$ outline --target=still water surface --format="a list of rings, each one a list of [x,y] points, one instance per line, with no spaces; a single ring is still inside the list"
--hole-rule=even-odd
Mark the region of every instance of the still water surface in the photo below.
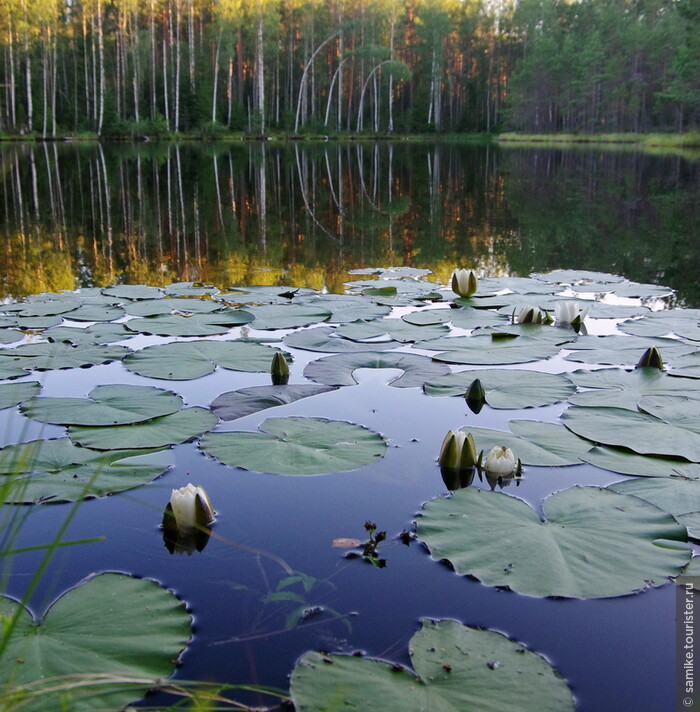
[[[637,281],[663,283],[677,288],[684,304],[700,305],[700,280],[688,274],[700,256],[699,162],[625,152],[561,151],[389,143],[374,145],[170,145],[118,146],[66,145],[1,146],[4,296],[123,282],[163,284],[179,280],[203,280],[222,286],[281,283],[340,291],[350,269],[398,264],[430,269],[443,282],[457,263],[497,276],[569,268],[617,272]],[[410,524],[423,502],[448,493],[434,460],[444,433],[473,419],[461,398],[425,398],[418,389],[380,388],[392,375],[384,371],[362,373],[360,385],[277,408],[273,416],[309,415],[361,423],[385,435],[391,443],[384,459],[355,471],[315,477],[289,477],[231,469],[203,456],[194,443],[176,446],[176,467],[149,486],[82,504],[66,538],[106,537],[105,541],[59,550],[32,603],[39,612],[59,593],[98,569],[119,570],[158,580],[187,601],[195,622],[195,637],[177,674],[183,679],[265,684],[284,688],[295,661],[305,650],[362,651],[408,664],[406,645],[421,617],[448,618],[501,631],[547,657],[568,681],[583,712],[670,710],[673,698],[674,601],[671,585],[618,599],[584,601],[537,599],[487,587],[431,560],[418,542],[405,547],[395,537]],[[212,538],[201,554],[170,555],[158,527],[171,490],[190,481],[205,485],[219,513]],[[606,485],[624,478],[588,465],[565,468],[528,468],[516,493],[538,510],[547,494],[578,484]],[[113,364],[83,370],[53,371],[42,375],[43,396],[84,395],[97,383],[154,383]],[[208,406],[222,392],[267,382],[267,376],[220,370],[196,381],[175,384],[188,405]],[[265,598],[287,574],[277,559],[315,581],[304,602],[321,610],[300,627],[284,628],[296,605]],[[384,570],[346,557],[330,543],[340,537],[364,538],[367,519],[389,534],[379,553],[388,561]],[[66,515],[67,505],[29,508],[19,547],[50,541]],[[1,425],[6,441],[63,435],[63,430],[7,413]],[[15,559],[6,592],[21,597],[42,555],[29,553]],[[506,430],[509,418],[534,416],[485,408],[475,425]],[[217,430],[254,430],[270,413],[264,412],[218,426]],[[291,382],[303,382],[303,365],[319,355],[294,350]],[[538,409],[538,419],[557,421],[561,405]]]

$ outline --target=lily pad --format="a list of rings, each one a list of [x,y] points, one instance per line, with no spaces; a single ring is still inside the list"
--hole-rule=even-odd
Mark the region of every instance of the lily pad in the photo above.
[[[43,370],[77,368],[107,363],[111,361],[119,360],[132,352],[122,345],[109,345],[87,344],[73,345],[62,343],[37,343],[23,344],[13,349],[6,349],[0,350],[0,366],[13,366],[27,370]]]
[[[417,348],[434,350],[447,349],[433,356],[434,360],[455,364],[494,365],[531,362],[548,358],[556,354],[560,350],[559,346],[526,336],[520,336],[513,338],[501,338],[495,337],[491,334],[479,334],[465,337],[448,337],[420,343]]]
[[[665,362],[673,360],[692,352],[695,348],[675,339],[654,337],[644,338],[640,337],[616,335],[598,336],[587,335],[579,338],[572,348],[577,349],[564,357],[568,360],[594,364],[635,366],[648,347],[655,346],[659,349]]]
[[[533,273],[531,276],[544,282],[566,284],[579,284],[583,282],[620,283],[625,281],[624,277],[614,274],[594,271],[582,270],[559,269],[544,273]]]
[[[115,573],[105,573],[89,578],[54,601],[40,619],[36,619],[15,600],[0,597],[0,613],[6,621],[19,614],[17,623],[8,635],[7,644],[0,659],[0,683],[6,691],[16,690],[22,697],[22,709],[30,712],[69,709],[73,712],[113,712],[144,696],[148,689],[173,673],[178,659],[192,633],[190,617],[180,600],[171,592],[152,581]]]
[[[83,328],[79,327],[59,326],[46,330],[42,336],[52,342],[68,342],[74,344],[89,344],[110,343],[133,338],[135,333],[126,329],[125,325],[121,323],[96,324]]]
[[[80,299],[73,295],[67,295],[57,294],[52,296],[44,295],[48,298],[29,300],[0,306],[0,311],[7,313],[15,313],[19,316],[26,317],[40,317],[61,315],[76,309],[80,306]]]
[[[12,329],[0,328],[0,344],[8,344],[13,343],[20,340],[24,338],[25,334],[20,331]]]
[[[67,433],[73,442],[87,448],[100,450],[158,448],[185,442],[201,435],[215,426],[219,419],[209,410],[199,407],[190,407],[171,414],[149,420],[144,423],[104,427],[70,426]]]
[[[335,323],[346,323],[361,320],[367,321],[381,318],[392,312],[390,307],[378,305],[365,297],[359,296],[328,294],[301,298],[298,303],[306,307],[328,310],[332,313],[327,321]]]
[[[280,350],[256,343],[241,341],[223,341],[202,340],[187,342],[179,342],[150,346],[132,354],[124,360],[124,366],[135,373],[147,377],[169,380],[187,380],[201,377],[213,372],[217,366],[228,369],[249,372],[258,372],[269,371],[273,357]]]
[[[297,400],[336,390],[334,387],[314,384],[303,384],[301,385],[257,386],[245,388],[221,394],[211,404],[212,411],[222,420],[228,421],[240,418],[262,410],[288,404]]]
[[[436,324],[419,326],[408,323],[403,319],[381,319],[373,322],[354,322],[340,327],[337,332],[345,338],[360,341],[368,339],[374,339],[384,336],[388,337],[397,342],[405,343],[414,342],[437,338],[449,332],[449,327],[443,324]]]
[[[450,374],[424,384],[425,393],[432,396],[448,396],[463,395],[475,378],[479,379],[485,391],[486,403],[493,408],[504,409],[511,409],[543,406],[566,400],[576,390],[574,385],[565,375],[518,369],[483,369],[477,371],[471,370]]]
[[[78,308],[64,315],[65,318],[72,321],[91,322],[107,322],[124,316],[125,312],[120,306],[107,304],[93,303],[84,303]]]
[[[423,356],[401,353],[379,353],[365,352],[357,354],[343,354],[326,357],[310,362],[304,370],[304,377],[324,384],[337,386],[358,385],[352,373],[360,368],[387,369],[399,369],[404,371],[403,375],[388,384],[395,387],[420,387],[424,382],[449,373],[448,367],[434,362]]]
[[[251,324],[251,328],[263,330],[290,329],[326,321],[331,317],[331,311],[321,306],[309,306],[293,304],[269,304],[271,305],[251,306],[245,309],[253,315],[254,320]]]
[[[109,426],[136,423],[174,413],[182,408],[183,402],[180,396],[172,392],[149,386],[127,385],[98,385],[90,391],[87,398],[53,397],[34,398],[24,404],[21,410],[26,416],[43,422],[67,425]]]
[[[471,712],[565,712],[574,709],[574,700],[566,683],[544,658],[498,632],[471,628],[453,620],[423,620],[420,629],[409,641],[408,647],[413,670],[398,664],[362,656],[326,655],[314,652],[306,653],[296,665],[291,678],[291,696],[296,708],[305,712],[373,710],[380,700],[383,712],[421,712],[425,710]]]
[[[368,351],[388,350],[398,347],[398,342],[392,341],[379,342],[375,341],[369,343],[356,341],[343,337],[337,328],[329,326],[319,326],[293,332],[285,336],[283,341],[286,346],[317,352],[348,353],[354,353]]]
[[[17,445],[10,445],[0,450],[0,475],[12,477],[10,487],[5,483],[3,489],[5,503],[15,503],[66,502],[107,495],[141,486],[155,479],[173,465],[170,451],[116,450],[106,453],[75,446],[68,438],[47,440],[37,440]]]
[[[473,488],[458,490],[448,498],[434,499],[426,504],[417,521],[417,536],[429,549],[433,559],[449,561],[458,573],[473,576],[490,586],[505,586],[518,593],[534,596],[559,596],[575,598],[599,598],[625,595],[664,584],[687,564],[692,553],[685,543],[686,531],[673,517],[638,497],[593,487],[575,487],[552,495],[543,501],[544,520],[522,500],[499,493]]]
[[[102,294],[119,298],[132,300],[151,299],[158,298],[163,296],[163,290],[157,287],[142,285],[136,285],[122,284],[101,289]]]
[[[700,511],[700,482],[692,480],[673,478],[649,478],[639,479],[635,478],[610,485],[608,489],[623,494],[636,496],[656,506],[669,514],[676,516]]]
[[[700,340],[700,320],[695,312],[691,310],[674,309],[651,312],[642,318],[623,322],[618,325],[619,330],[631,335],[662,337],[672,333],[682,337],[694,340]]]
[[[40,382],[32,381],[15,383],[0,384],[0,409],[3,409],[15,406],[37,395],[41,388]]]
[[[206,313],[195,313],[190,316],[175,314],[153,317],[137,318],[126,322],[126,327],[131,330],[147,334],[154,334],[162,336],[206,336],[224,334],[231,328],[252,322],[253,316],[245,310],[228,309]]]
[[[579,436],[597,443],[627,448],[639,454],[672,457],[681,457],[692,462],[700,462],[700,434],[671,423],[668,423],[650,415],[621,408],[607,407],[597,408],[575,406],[562,413],[562,421],[564,425]]]
[[[653,456],[649,457],[616,448],[598,446],[579,456],[582,460],[598,467],[618,473],[638,476],[659,477],[681,477],[691,479],[700,479],[700,464],[692,463],[683,460]]]
[[[365,427],[345,422],[318,418],[290,417],[286,418],[268,418],[260,427],[261,433],[241,432],[211,433],[202,438],[200,447],[207,454],[231,466],[261,472],[290,475],[314,475],[353,470],[369,464],[385,456],[386,442],[381,435]]]
[[[689,391],[688,384],[657,369],[647,368],[630,370],[614,369],[579,370],[567,375],[577,386],[596,389],[579,393],[568,399],[572,404],[584,406],[609,406],[637,410],[640,400],[646,396],[684,394]]]
[[[147,317],[170,314],[174,312],[196,313],[201,314],[213,312],[222,309],[221,304],[215,301],[195,298],[177,297],[166,298],[143,300],[130,303],[125,306],[125,309],[128,314],[141,317]]]
[[[559,424],[527,420],[510,420],[509,425],[511,433],[491,429],[475,427],[460,428],[474,436],[477,451],[488,453],[494,446],[505,446],[511,448],[516,458],[520,459],[523,464],[528,465],[553,467],[580,464],[582,456],[590,449],[592,443],[575,435]]]
[[[164,288],[167,296],[192,296],[196,297],[206,295],[210,295],[218,293],[218,288],[212,285],[209,285],[198,282],[174,282]]]

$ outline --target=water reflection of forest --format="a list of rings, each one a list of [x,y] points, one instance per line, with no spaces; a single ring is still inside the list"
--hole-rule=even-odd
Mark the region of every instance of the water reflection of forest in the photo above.
[[[3,296],[17,297],[32,293],[124,282],[161,285],[176,281],[208,281],[220,286],[280,283],[341,291],[348,271],[359,267],[403,265],[429,268],[444,282],[455,265],[476,266],[482,273],[525,275],[533,271],[570,268],[617,272],[637,281],[663,283],[675,287],[689,304],[700,305],[700,284],[687,284],[687,264],[697,264],[700,248],[698,195],[700,163],[676,156],[657,156],[629,151],[559,150],[424,143],[172,143],[134,145],[68,144],[10,144],[0,147]]]

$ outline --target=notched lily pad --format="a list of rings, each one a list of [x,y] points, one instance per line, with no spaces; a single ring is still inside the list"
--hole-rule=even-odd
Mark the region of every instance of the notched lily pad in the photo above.
[[[329,326],[319,326],[293,332],[285,336],[283,340],[284,344],[289,347],[318,352],[345,353],[352,353],[383,350],[388,350],[398,347],[397,341],[375,342],[360,342],[344,337],[337,328]]]
[[[300,385],[255,386],[224,393],[217,397],[211,404],[212,411],[222,420],[228,421],[240,418],[262,410],[288,404],[297,400],[336,390],[336,387],[313,384],[302,384]]]
[[[496,334],[477,334],[469,336],[448,337],[422,342],[415,347],[422,349],[438,350],[442,352],[433,356],[433,360],[454,364],[495,365],[530,362],[548,358],[556,354],[560,350],[559,346],[525,336],[517,336],[513,338],[501,338]]]
[[[663,585],[687,564],[692,553],[686,543],[686,530],[672,516],[636,496],[625,495],[594,487],[575,487],[551,495],[543,501],[543,520],[522,500],[499,493],[473,488],[458,490],[448,498],[434,499],[426,504],[417,521],[417,536],[429,549],[433,559],[449,561],[459,574],[474,576],[487,585],[507,587],[521,594],[544,597],[598,598],[620,596]]]
[[[23,709],[29,712],[69,709],[73,712],[111,712],[122,709],[147,693],[148,689],[173,673],[178,659],[191,635],[191,619],[185,608],[176,596],[155,582],[117,573],[103,573],[85,580],[53,602],[38,620],[18,602],[6,597],[0,597],[0,614],[6,621],[19,614],[16,624],[7,635],[7,644],[0,659],[0,685],[8,693],[15,691]]]
[[[202,438],[200,447],[207,454],[230,466],[261,472],[289,475],[314,475],[353,470],[371,463],[385,456],[386,442],[381,435],[365,427],[346,422],[318,418],[290,417],[286,418],[268,418],[260,427],[261,433],[245,432],[211,433]]]
[[[16,383],[0,384],[0,409],[10,408],[30,399],[37,395],[41,389],[41,383],[34,381]]]
[[[322,358],[309,363],[304,370],[304,377],[324,384],[337,386],[358,385],[353,375],[354,371],[362,368],[385,369],[399,369],[404,371],[403,375],[388,384],[395,387],[420,387],[424,382],[449,373],[449,367],[431,361],[427,357],[403,353],[379,353],[365,352],[357,354],[342,354]]]
[[[543,657],[498,632],[467,627],[457,621],[422,619],[420,629],[409,641],[408,648],[413,670],[392,662],[360,656],[329,655],[313,652],[306,653],[296,665],[291,678],[291,696],[296,708],[308,712],[351,712],[374,709],[380,700],[383,712],[421,712],[428,710],[471,712],[573,712],[574,700],[566,683]]]
[[[194,313],[188,316],[177,314],[168,314],[161,316],[138,318],[126,322],[126,327],[132,331],[163,336],[206,336],[224,334],[231,328],[252,322],[254,316],[247,311],[227,308],[223,310],[201,313]]]
[[[120,345],[109,345],[85,344],[73,345],[61,342],[55,343],[39,343],[23,344],[13,349],[0,349],[0,367],[11,366],[28,370],[44,370],[77,368],[102,364],[121,359],[131,353],[130,349]]]

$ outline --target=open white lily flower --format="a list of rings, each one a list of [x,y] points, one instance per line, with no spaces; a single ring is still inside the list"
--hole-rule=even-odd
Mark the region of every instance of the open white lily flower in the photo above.
[[[546,312],[535,306],[531,305],[526,305],[519,310],[517,317],[517,322],[523,324],[527,323],[530,324],[540,324],[549,322],[549,318]]]
[[[443,467],[459,470],[473,467],[476,463],[476,449],[472,434],[461,430],[455,431],[450,430],[443,441],[438,459],[439,464]]]
[[[478,290],[478,279],[472,270],[458,269],[453,272],[451,283],[451,289],[461,297],[470,297]]]
[[[589,306],[581,309],[578,303],[574,301],[562,301],[556,303],[555,310],[556,322],[562,324],[581,323],[589,312]]]
[[[172,512],[178,527],[187,527],[192,528],[198,525],[205,526],[212,522],[214,518],[214,511],[210,499],[203,487],[189,483],[185,486],[171,491],[170,503]]]
[[[506,476],[514,474],[518,468],[518,463],[511,449],[504,446],[495,446],[489,453],[482,468],[489,473],[495,475]]]

